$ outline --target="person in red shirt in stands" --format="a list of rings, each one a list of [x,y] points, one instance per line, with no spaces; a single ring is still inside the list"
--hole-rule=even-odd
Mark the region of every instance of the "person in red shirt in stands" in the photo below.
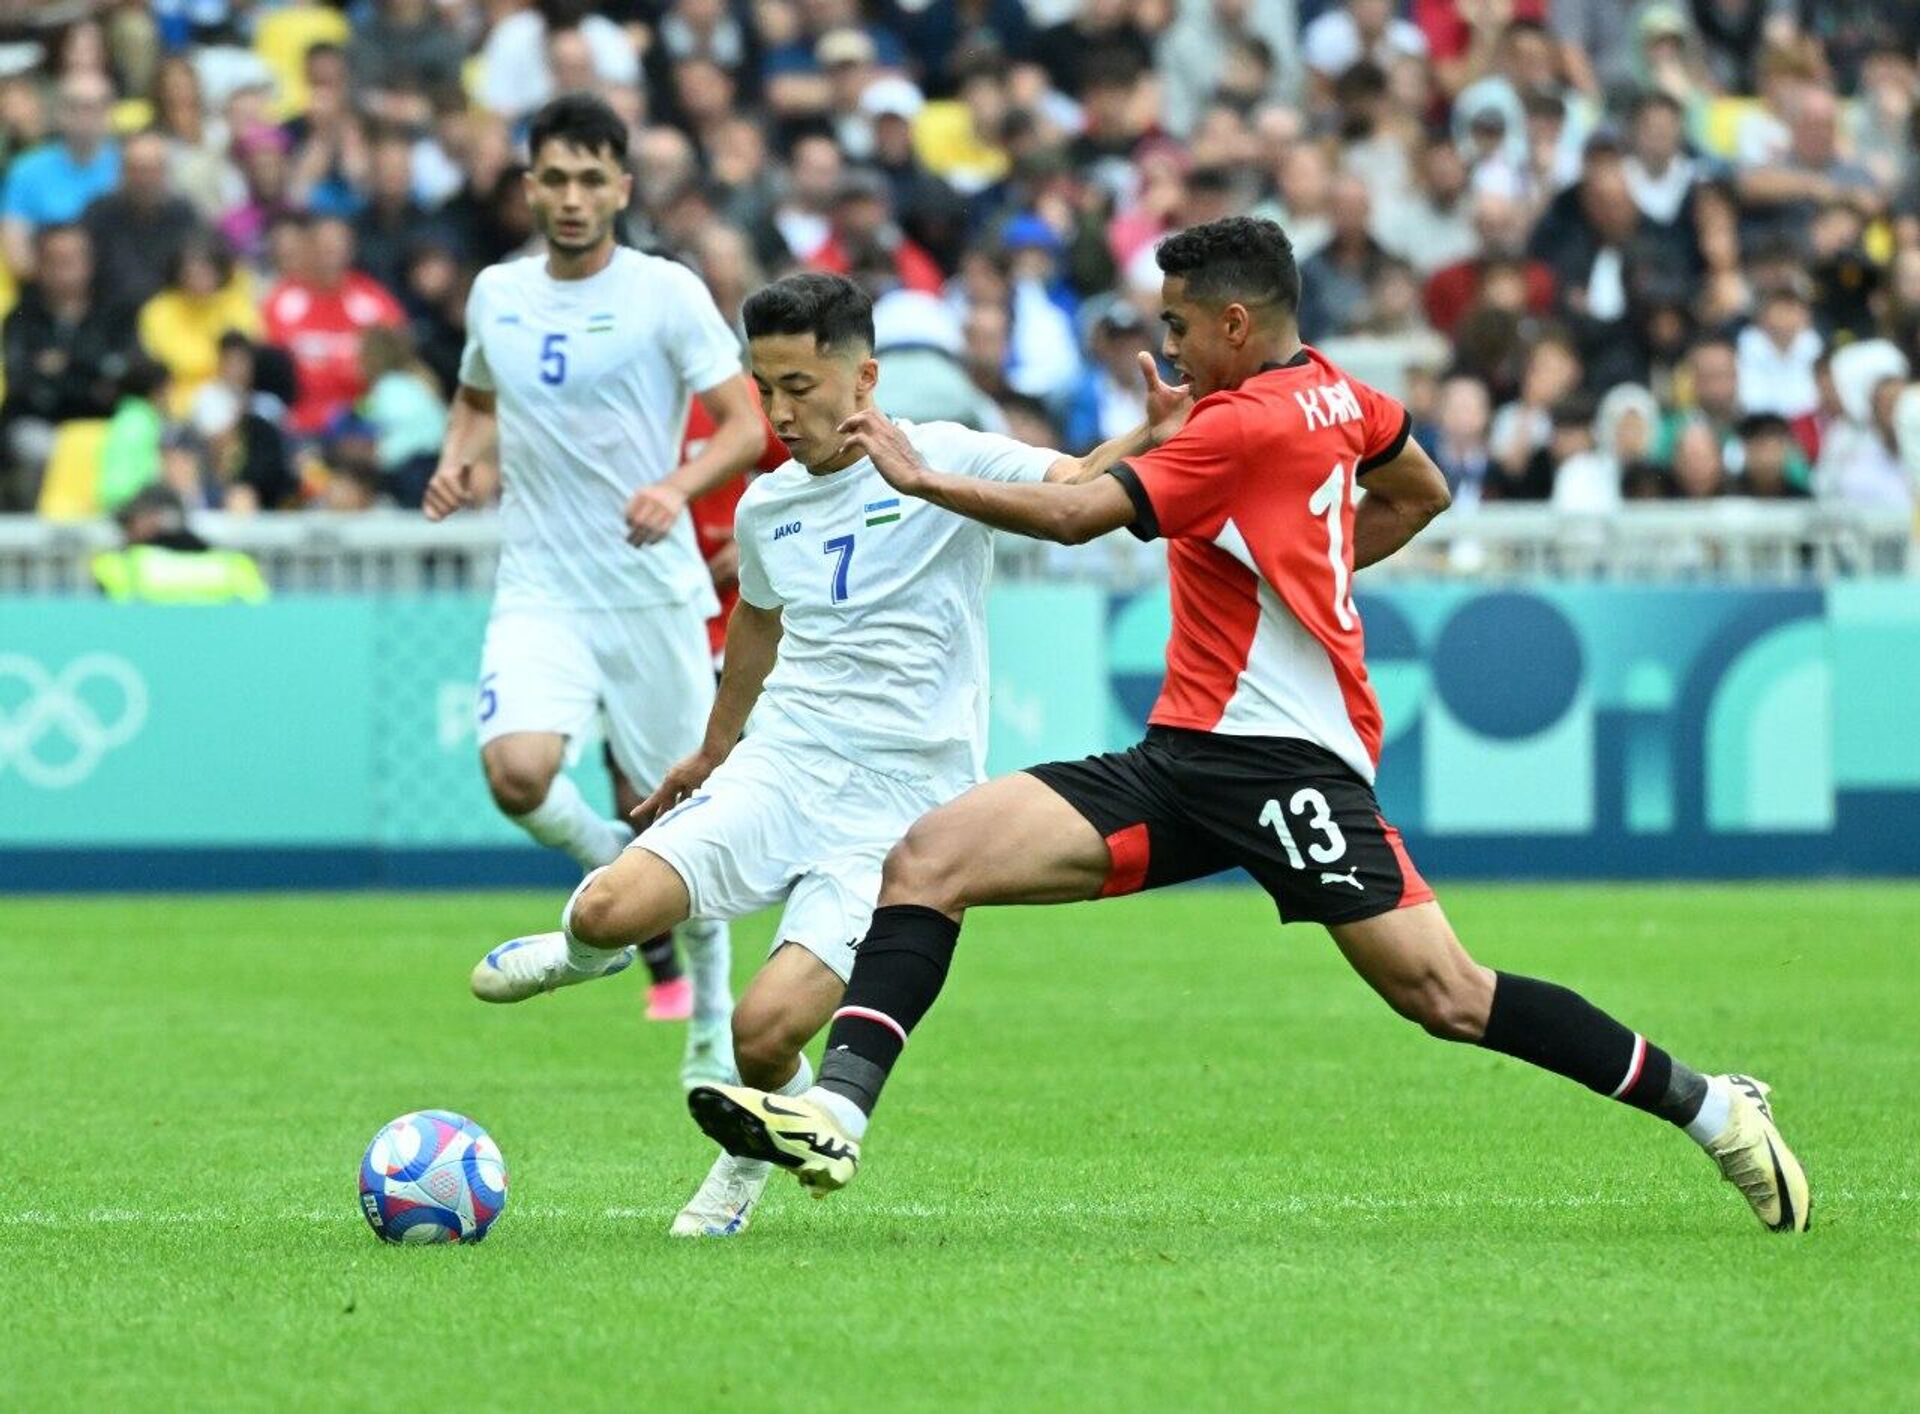
[[[1450,503],[1442,472],[1413,440],[1404,406],[1346,374],[1298,338],[1300,278],[1288,237],[1275,222],[1236,216],[1192,227],[1160,244],[1165,357],[1184,375],[1193,401],[1185,417],[1155,388],[1147,449],[1076,481],[1013,484],[947,474],[925,465],[902,431],[875,410],[855,414],[840,429],[897,491],[1004,530],[1075,544],[1124,527],[1143,540],[1166,539],[1173,618],[1165,682],[1144,740],[1129,750],[1039,766],[980,785],[918,820],[886,859],[879,901],[827,1039],[815,1086],[797,1097],[720,1084],[693,1088],[688,1106],[703,1129],[736,1156],[781,1163],[821,1195],[853,1180],[868,1119],[911,1033],[941,992],[967,910],[985,905],[1058,903],[1128,894],[1244,867],[1275,901],[1282,921],[1323,924],[1350,964],[1395,1011],[1439,1038],[1476,1045],[1551,1071],[1682,1128],[1712,1156],[1770,1230],[1803,1231],[1809,1213],[1807,1178],[1775,1127],[1759,1081],[1697,1072],[1565,987],[1483,966],[1467,954],[1373,794],[1383,721],[1365,666],[1363,626],[1352,596],[1354,572],[1394,554]],[[1144,1098],[1119,1075],[1065,1120],[1134,1129]],[[959,1116],[955,1135],[989,1174],[1024,1158],[988,1120]],[[1237,1132],[1258,1132],[1280,1122],[1264,1089],[1221,1109]]]
[[[366,390],[359,359],[363,331],[376,326],[404,327],[406,317],[394,296],[371,278],[353,269],[355,251],[352,227],[342,219],[323,218],[309,224],[296,245],[296,269],[269,292],[264,305],[266,342],[286,349],[295,367],[297,396],[288,419],[293,432],[310,436],[319,434],[336,414],[350,407]]]

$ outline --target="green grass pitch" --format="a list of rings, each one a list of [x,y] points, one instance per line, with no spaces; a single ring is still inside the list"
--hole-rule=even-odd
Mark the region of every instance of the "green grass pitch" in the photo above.
[[[420,1400],[486,1409],[1663,1409],[1920,1407],[1920,983],[1913,950],[1920,885],[1456,889],[1446,895],[1454,921],[1482,961],[1567,982],[1694,1063],[1761,1074],[1815,1183],[1815,1230],[1798,1241],[1766,1235],[1693,1146],[1655,1121],[1498,1057],[1429,1040],[1372,999],[1316,928],[1280,930],[1258,894],[1205,889],[1072,909],[983,912],[970,924],[947,996],[916,1040],[879,1116],[860,1183],[819,1204],[779,1175],[750,1232],[735,1242],[670,1242],[663,1228],[709,1161],[676,1091],[679,1028],[641,1023],[634,975],[514,1008],[484,1008],[465,994],[467,968],[491,941],[551,925],[559,898],[519,894],[0,901],[0,1406],[13,1410],[97,1408],[407,1409]],[[376,1243],[356,1209],[355,1165],[370,1134],[395,1113],[433,1105],[473,1114],[501,1141],[512,1175],[509,1209],[484,1245],[397,1250]],[[737,928],[739,975],[757,962],[770,922]]]

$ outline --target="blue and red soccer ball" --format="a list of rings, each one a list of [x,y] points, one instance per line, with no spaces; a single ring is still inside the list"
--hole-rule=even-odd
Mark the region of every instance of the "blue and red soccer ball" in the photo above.
[[[484,1129],[466,1117],[444,1110],[425,1110],[400,1116],[382,1128],[368,1146],[360,1168],[361,1208],[377,1236],[388,1242],[411,1244],[479,1242],[506,1206],[508,1177],[501,1151]]]

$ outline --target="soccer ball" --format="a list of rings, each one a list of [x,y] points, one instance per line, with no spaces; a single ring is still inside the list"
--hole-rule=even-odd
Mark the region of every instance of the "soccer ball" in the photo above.
[[[403,1115],[383,1127],[369,1144],[360,1167],[360,1199],[363,1212],[376,1235],[385,1241],[408,1244],[481,1241],[506,1205],[508,1178],[501,1151],[489,1135],[474,1121],[444,1110],[428,1110]]]

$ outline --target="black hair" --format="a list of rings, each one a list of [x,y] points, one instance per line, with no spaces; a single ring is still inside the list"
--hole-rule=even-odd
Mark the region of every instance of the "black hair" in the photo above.
[[[821,350],[856,342],[871,351],[874,341],[873,306],[870,297],[853,281],[842,276],[816,272],[790,274],[759,289],[745,300],[740,314],[749,340],[765,336],[811,334]]]
[[[1281,227],[1271,220],[1240,216],[1225,218],[1190,228],[1164,240],[1156,250],[1156,260],[1163,274],[1184,279],[1188,296],[1213,303],[1276,303],[1290,316],[1297,314],[1300,298],[1300,278],[1291,242]]]
[[[231,280],[235,267],[235,258],[228,243],[216,232],[188,236],[167,261],[165,273],[166,284],[175,287],[179,285],[186,266],[192,259],[204,259],[214,268],[220,288],[224,288]]]
[[[144,353],[136,353],[128,361],[118,381],[119,392],[122,396],[149,400],[166,386],[170,375],[166,367]]]
[[[1629,120],[1637,121],[1643,114],[1658,109],[1663,109],[1678,117],[1684,117],[1684,106],[1669,93],[1660,89],[1650,88],[1638,92],[1634,97],[1629,108]]]
[[[549,102],[536,113],[529,127],[528,155],[536,160],[545,143],[555,141],[596,155],[611,154],[616,164],[624,166],[628,152],[628,133],[625,123],[605,100],[593,94],[576,93],[561,96]]]

